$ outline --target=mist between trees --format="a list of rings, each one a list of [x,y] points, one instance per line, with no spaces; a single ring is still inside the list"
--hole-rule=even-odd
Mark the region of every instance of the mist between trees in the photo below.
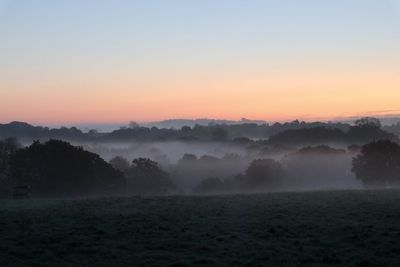
[[[20,132],[14,136],[0,141],[0,193],[3,198],[18,195],[18,189],[33,197],[54,197],[135,195],[198,194],[244,193],[308,190],[343,189],[356,189],[382,187],[396,187],[400,182],[400,151],[398,135],[384,131],[378,119],[364,117],[346,129],[316,125],[280,131],[267,139],[253,140],[248,136],[237,136],[232,138],[223,126],[202,127],[213,134],[212,138],[202,140],[188,136],[180,140],[151,141],[142,140],[110,142],[103,139],[81,142],[65,138],[36,141],[22,146],[15,136],[22,137]],[[187,133],[192,132],[194,127],[179,130]]]

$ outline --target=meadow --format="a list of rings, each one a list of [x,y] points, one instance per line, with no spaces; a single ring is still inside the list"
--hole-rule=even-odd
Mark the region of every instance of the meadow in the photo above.
[[[252,195],[182,196],[85,199],[29,199],[0,201],[0,266],[281,266],[400,266],[400,190],[347,190],[334,191],[256,194]]]

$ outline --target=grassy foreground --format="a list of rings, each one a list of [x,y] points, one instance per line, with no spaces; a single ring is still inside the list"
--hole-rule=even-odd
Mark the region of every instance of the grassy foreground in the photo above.
[[[400,266],[400,190],[382,191],[354,191],[287,193],[256,195],[200,197],[188,196],[149,198],[117,198],[90,200],[0,200],[0,266],[217,266],[335,266]]]

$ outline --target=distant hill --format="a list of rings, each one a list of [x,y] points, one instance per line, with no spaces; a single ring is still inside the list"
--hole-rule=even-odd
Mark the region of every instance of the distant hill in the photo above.
[[[196,125],[206,126],[223,125],[235,125],[248,123],[253,124],[261,125],[266,123],[266,121],[258,120],[250,120],[243,118],[237,121],[233,120],[213,119],[202,118],[198,119],[174,119],[159,121],[140,124],[146,127],[153,127],[171,129],[169,128],[179,129],[185,126],[193,127]]]

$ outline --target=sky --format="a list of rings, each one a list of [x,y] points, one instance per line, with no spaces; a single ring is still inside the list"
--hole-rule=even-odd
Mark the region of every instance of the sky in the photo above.
[[[387,115],[400,114],[400,0],[167,0],[124,1],[120,0],[0,0],[0,123],[18,120],[37,124],[72,123],[104,123],[136,121],[141,122],[176,118],[257,119],[270,121],[331,119],[369,115]]]

